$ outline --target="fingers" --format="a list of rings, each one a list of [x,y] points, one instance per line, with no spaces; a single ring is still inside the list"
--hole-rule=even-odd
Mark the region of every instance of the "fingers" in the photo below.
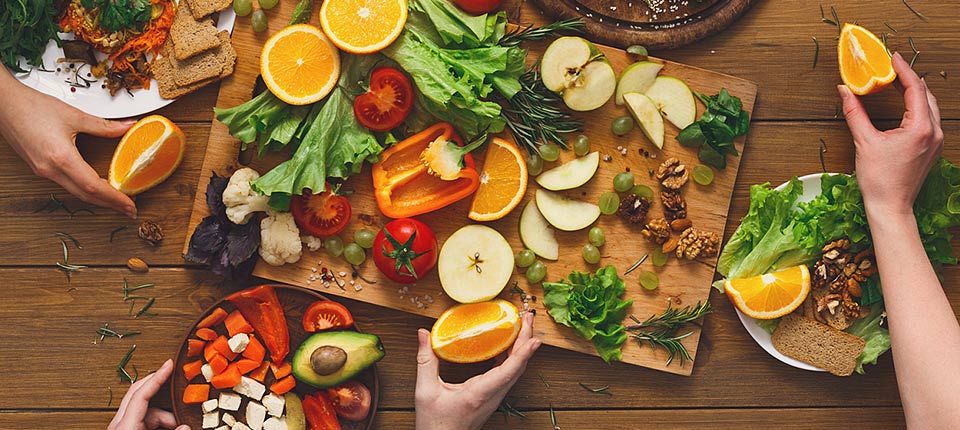
[[[925,79],[921,79],[925,89],[928,104],[930,108],[931,117],[933,120],[935,125],[939,126],[941,122],[941,116],[940,111],[936,97],[932,93],[927,85]]]
[[[79,118],[75,126],[78,132],[104,137],[121,137],[132,125],[136,123],[136,119],[131,119],[120,121],[109,120],[101,118],[84,113]]]
[[[132,386],[128,394],[130,398],[122,417],[119,422],[120,428],[136,428],[135,426],[144,422],[147,414],[150,399],[157,393],[172,373],[172,360],[167,360],[158,370],[143,381],[143,384],[134,391]]]
[[[866,142],[871,140],[871,136],[879,132],[873,125],[865,109],[861,100],[851,92],[849,88],[844,85],[839,85],[838,90],[842,99],[844,116],[855,142]]]
[[[174,429],[177,425],[176,418],[171,412],[157,408],[150,407],[147,411],[143,421],[143,422],[147,430],[162,429]]]
[[[439,361],[432,349],[430,341],[430,333],[424,329],[418,329],[418,340],[419,346],[417,356],[417,370],[416,391],[422,395],[428,395],[438,386],[441,381],[439,375]]]
[[[111,208],[127,215],[132,218],[136,218],[137,213],[135,204],[129,197],[111,186],[105,179],[99,177],[95,170],[83,160],[79,153],[75,151],[69,157],[68,163],[60,168],[62,181],[57,181],[72,194],[85,201],[100,206]]]
[[[534,312],[524,312],[522,319],[522,325],[517,338],[511,350],[511,354],[520,348],[523,343],[532,338],[533,334]]]
[[[898,75],[898,79],[902,86],[906,111],[900,126],[906,128],[910,128],[917,124],[918,121],[924,121],[930,114],[930,107],[927,96],[927,89],[923,82],[899,53],[895,53],[892,59],[894,69]]]
[[[154,374],[150,374],[145,377],[140,379],[132,384],[128,389],[122,399],[117,412],[111,422],[108,428],[111,429],[115,428],[123,417],[130,402],[139,388],[154,376]]]
[[[483,398],[488,398],[507,393],[517,381],[523,373],[529,360],[542,343],[538,338],[529,338],[522,342],[518,341],[509,357],[500,365],[479,376],[472,378],[467,383]]]

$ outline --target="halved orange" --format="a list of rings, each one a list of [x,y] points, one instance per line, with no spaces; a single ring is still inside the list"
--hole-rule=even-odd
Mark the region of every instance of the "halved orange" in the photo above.
[[[181,163],[186,147],[186,139],[181,129],[167,118],[159,115],[151,115],[138,121],[125,133],[114,152],[108,174],[108,180],[111,186],[128,195],[134,195],[144,192],[167,179]]]
[[[273,35],[264,45],[261,54],[261,74],[268,89],[276,96],[288,104],[297,105],[305,105],[321,100],[335,87],[340,74],[340,57],[337,49],[318,27],[306,24],[300,24],[287,27]]]
[[[780,271],[747,278],[727,280],[725,284],[725,290],[728,297],[739,310],[750,317],[758,319],[773,319],[781,317],[795,310],[803,303],[810,291],[810,278],[808,269],[804,264]]]
[[[400,34],[407,19],[407,0],[324,0],[320,10],[320,22],[323,30],[336,46],[345,51],[358,54],[367,54],[377,52],[389,46]]]
[[[468,217],[477,221],[490,221],[503,218],[519,205],[526,192],[528,177],[527,167],[524,159],[516,145],[499,138],[493,138],[487,148],[483,168],[480,174],[480,185],[475,194]]]
[[[896,79],[896,74],[893,68],[890,55],[882,41],[870,31],[860,26],[852,24],[845,24],[842,28],[838,44],[838,60],[841,77],[844,83],[854,94],[865,95],[881,90]]]
[[[504,300],[496,299],[486,302],[457,305],[447,310],[438,318],[431,331],[431,345],[437,356],[447,361],[459,363],[472,363],[487,360],[505,351],[513,345],[520,331],[521,321],[517,307]]]

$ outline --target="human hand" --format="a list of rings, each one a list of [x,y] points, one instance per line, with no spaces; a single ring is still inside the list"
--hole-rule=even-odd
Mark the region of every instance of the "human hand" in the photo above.
[[[149,401],[169,378],[172,373],[173,365],[172,360],[167,360],[157,371],[132,384],[124,396],[114,418],[108,426],[106,430],[146,430],[163,429],[190,430],[189,426],[185,425],[177,426],[176,419],[172,413],[161,409],[149,407]]]
[[[882,215],[913,216],[912,206],[926,175],[942,151],[944,138],[940,123],[940,114],[937,102],[924,81],[914,72],[900,54],[893,55],[893,66],[898,75],[898,88],[903,93],[906,111],[898,128],[882,132],[874,128],[859,98],[843,85],[838,87],[843,103],[844,114],[855,142],[856,152],[856,175],[867,210]]]
[[[416,430],[479,430],[499,406],[506,395],[523,373],[529,360],[542,343],[539,339],[532,337],[534,314],[528,311],[523,317],[522,327],[515,343],[503,363],[481,375],[475,376],[461,384],[448,384],[439,377],[439,361],[432,349],[430,342],[430,332],[421,328],[418,333],[419,341],[417,379],[415,392]]]
[[[117,210],[131,217],[136,218],[136,206],[129,197],[112,187],[83,159],[76,146],[76,135],[82,133],[105,137],[121,137],[135,121],[110,121],[87,114],[51,96],[36,91],[21,84],[4,68],[0,68],[0,87],[9,100],[19,100],[19,102],[5,102],[0,107],[0,133],[9,144],[25,161],[36,175],[53,180],[73,195],[88,203]]]

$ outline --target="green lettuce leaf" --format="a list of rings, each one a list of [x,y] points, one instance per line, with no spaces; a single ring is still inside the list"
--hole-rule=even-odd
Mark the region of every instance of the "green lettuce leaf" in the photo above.
[[[499,42],[505,33],[505,27],[507,19],[504,12],[493,14],[472,15],[457,7],[447,0],[410,0],[409,5],[409,13],[406,28],[416,32],[424,37],[428,37],[435,45],[456,48],[474,48],[494,45]]]
[[[863,351],[857,361],[856,373],[865,374],[863,364],[876,364],[878,357],[891,348],[891,342],[888,329],[881,327],[880,323],[883,316],[883,304],[871,306],[869,315],[854,322],[846,331],[865,340],[865,346]]]

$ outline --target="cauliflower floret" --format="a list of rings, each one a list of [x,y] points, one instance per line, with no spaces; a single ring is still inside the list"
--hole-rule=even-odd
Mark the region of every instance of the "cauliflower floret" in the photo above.
[[[229,220],[235,224],[241,225],[247,223],[255,212],[264,212],[270,209],[268,204],[269,196],[260,195],[251,189],[250,182],[259,178],[259,173],[250,168],[243,168],[236,171],[231,177],[226,187],[222,194],[222,200],[226,208],[226,214]]]
[[[317,251],[322,248],[323,244],[323,240],[314,236],[310,235],[302,235],[301,238],[301,242],[311,251]]]
[[[261,242],[259,250],[259,254],[269,265],[280,266],[286,263],[295,263],[301,258],[302,248],[299,230],[292,215],[288,212],[276,212],[271,210],[267,212],[268,216],[261,221]]]

